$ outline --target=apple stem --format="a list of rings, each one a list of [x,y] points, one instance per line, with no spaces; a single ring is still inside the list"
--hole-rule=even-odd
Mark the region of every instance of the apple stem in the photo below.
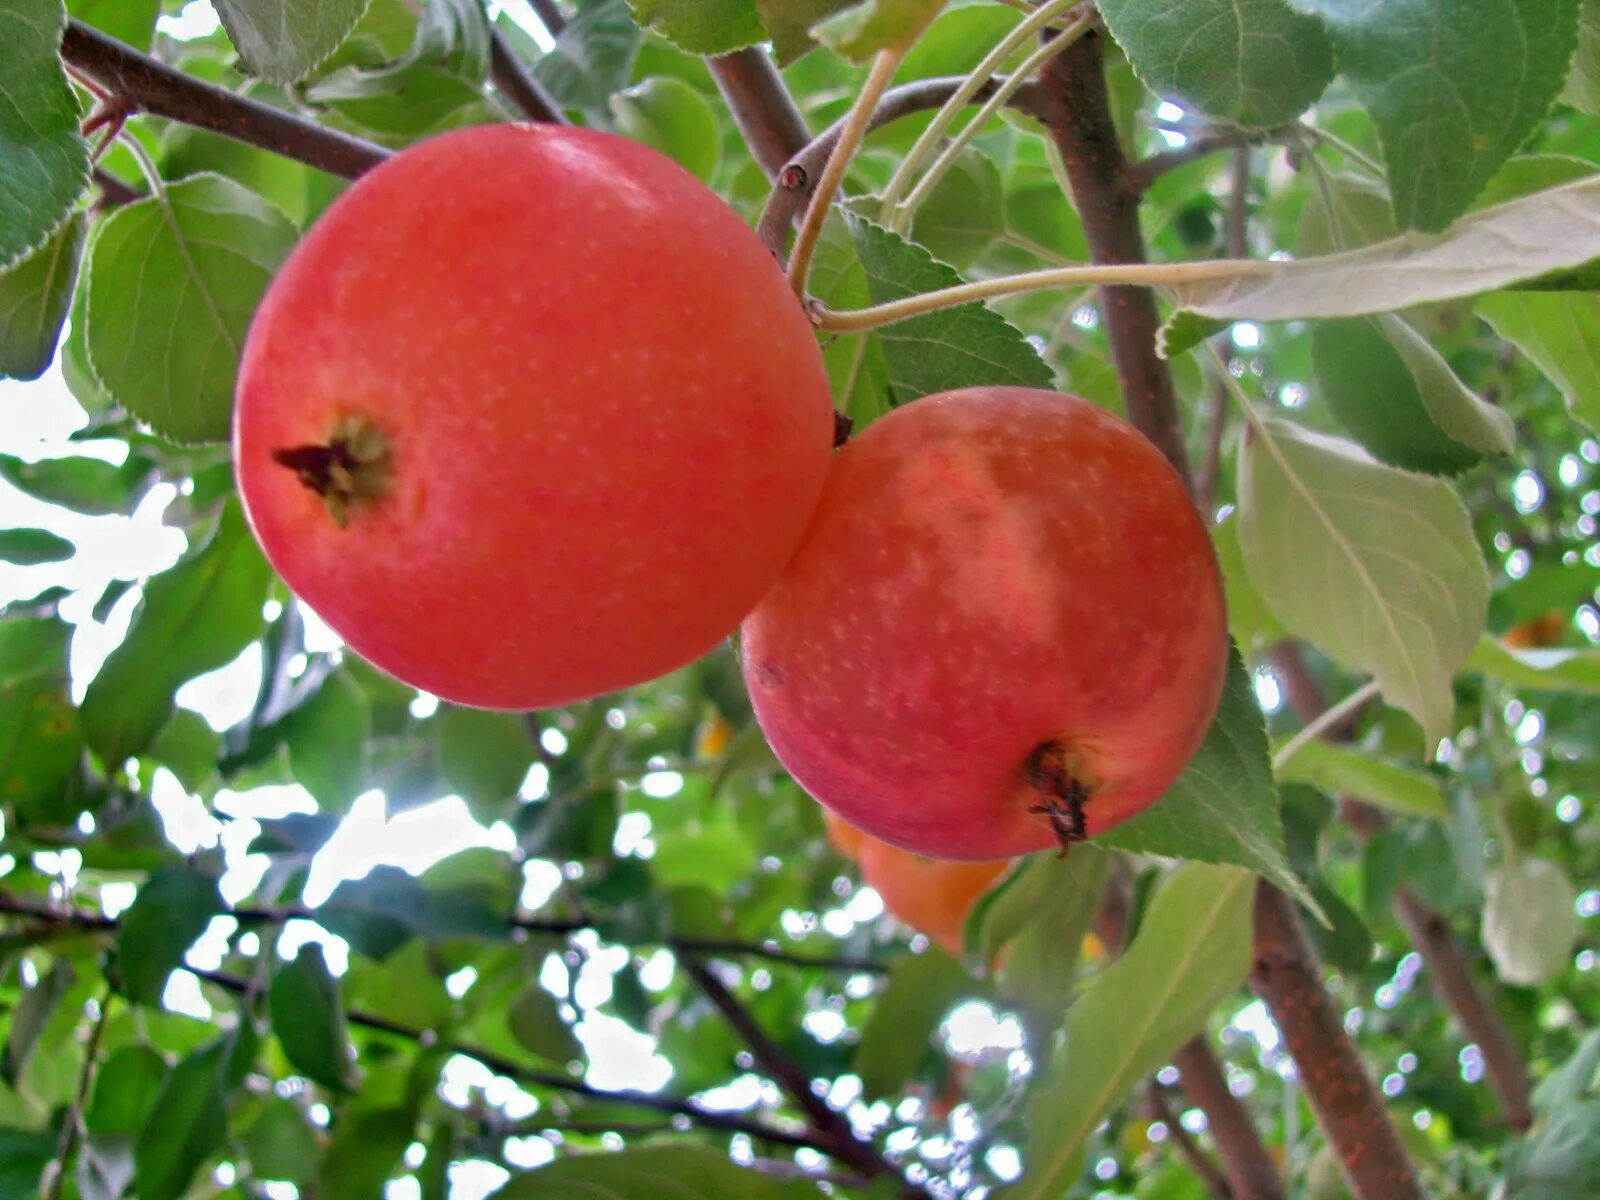
[[[1024,776],[1038,794],[1041,802],[1028,811],[1046,816],[1061,845],[1058,857],[1064,857],[1073,844],[1086,840],[1087,834],[1084,808],[1091,796],[1090,788],[1070,772],[1068,749],[1056,740],[1039,743],[1024,764]]]

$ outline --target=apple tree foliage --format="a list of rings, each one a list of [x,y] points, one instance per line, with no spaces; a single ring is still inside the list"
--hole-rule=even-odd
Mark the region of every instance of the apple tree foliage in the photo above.
[[[212,0],[217,22],[174,0],[10,0],[0,8],[0,377],[0,423],[66,387],[81,412],[72,442],[0,459],[0,507],[28,496],[62,518],[0,532],[0,1197],[263,1197],[1060,1196],[1191,1200],[1215,1194],[1216,1115],[1174,1088],[1173,1055],[1200,1034],[1287,1194],[1329,1200],[1348,1194],[1301,1083],[1327,1047],[1287,1045],[1245,988],[1257,876],[1294,896],[1332,996],[1431,1195],[1520,1199],[1600,1195],[1600,986],[1593,932],[1600,833],[1600,4],[1593,0],[1107,0],[1039,15],[1024,1],[786,0]],[[569,119],[650,142],[754,220],[771,190],[706,57],[751,51],[776,67],[812,135],[848,110],[874,52],[924,27],[895,70],[894,88],[1015,67],[1039,53],[1038,26],[1076,34],[1101,21],[1112,111],[1133,170],[1185,435],[1211,510],[1238,652],[1215,729],[1169,797],[1093,847],[1019,864],[969,918],[964,962],[881,916],[754,728],[731,645],[659,682],[560,710],[509,716],[436,705],[341,651],[272,576],[241,519],[225,445],[239,342],[272,272],[347,180],[214,121],[150,116],[108,75],[57,54],[69,17],[184,77],[382,148],[517,114],[502,60],[518,61]],[[836,311],[1089,259],[1060,156],[1025,106],[904,115],[872,132],[849,165],[843,209],[824,226],[810,289]],[[821,336],[837,401],[858,426],[922,394],[973,384],[1056,386],[1121,410],[1104,309],[1082,281]],[[181,551],[164,569],[75,592],[62,564],[151,502]],[[1463,999],[1486,1005],[1508,1036],[1497,1054],[1535,1080],[1530,1113],[1509,1112],[1457,1022]],[[213,723],[183,688],[222,669],[260,683],[237,721]],[[381,848],[452,819],[465,850],[388,862]],[[1125,894],[1127,945],[1120,954],[1091,932],[1108,879]],[[1413,944],[1420,910],[1460,973],[1446,982]],[[1306,737],[1308,679],[1342,710]],[[90,634],[115,644],[102,664],[73,651]]]

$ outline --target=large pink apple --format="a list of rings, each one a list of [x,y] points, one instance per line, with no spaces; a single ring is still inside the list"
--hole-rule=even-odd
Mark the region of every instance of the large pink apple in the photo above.
[[[1228,647],[1221,580],[1206,531],[1176,473],[1149,441],[1123,421],[1082,399],[1038,389],[973,388],[926,397],[886,416],[836,456],[820,505],[791,563],[743,626],[744,673],[760,724],[781,761],[818,801],[870,835],[920,854],[959,859],[1000,859],[1102,832],[1158,800],[1194,754],[1214,714],[1223,683]]]

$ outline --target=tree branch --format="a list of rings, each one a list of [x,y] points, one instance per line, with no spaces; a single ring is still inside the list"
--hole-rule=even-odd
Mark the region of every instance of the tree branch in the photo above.
[[[530,0],[533,10],[552,38],[558,38],[566,27],[566,20],[558,8],[554,0]]]
[[[1177,1051],[1172,1061],[1180,1073],[1180,1085],[1188,1099],[1206,1114],[1209,1131],[1217,1147],[1227,1174],[1231,1200],[1283,1200],[1284,1190],[1279,1171],[1240,1100],[1230,1091],[1222,1064],[1203,1038],[1196,1036]]]
[[[517,56],[502,33],[496,28],[491,35],[490,78],[496,89],[503,95],[525,116],[533,121],[566,125],[566,118],[559,105],[533,75],[526,64]]]
[[[824,167],[845,127],[841,118],[791,157],[777,173],[775,185],[758,220],[757,232],[774,255],[782,260],[789,229],[804,211]],[[939,107],[961,86],[965,77],[948,77],[923,80],[889,89],[875,107],[867,124],[867,133],[904,116]],[[1019,88],[1008,103],[1017,110],[1038,117],[1041,111],[1039,86],[1032,81]],[[1000,84],[995,79],[982,86],[973,96],[974,101],[986,100]]]
[[[901,1178],[900,1173],[872,1143],[858,1138],[847,1120],[812,1090],[812,1078],[774,1041],[706,963],[693,955],[680,959],[681,966],[740,1037],[759,1066],[776,1081],[804,1113],[817,1137],[832,1146],[832,1155],[870,1177]],[[926,1192],[910,1187],[906,1195],[926,1199]]]
[[[886,974],[887,966],[878,960],[851,956],[814,956],[782,950],[773,945],[728,938],[687,937],[668,938],[663,944],[678,954],[713,954],[749,956],[804,969],[833,970],[876,975]],[[115,933],[121,926],[121,920],[79,908],[65,908],[0,891],[0,914],[30,918],[46,926],[88,933]],[[287,906],[279,908],[240,907],[225,912],[243,924],[282,924],[292,920],[320,921],[318,909],[301,906]],[[509,926],[530,933],[565,935],[594,927],[588,919],[513,917],[508,920]]]
[[[376,144],[325,127],[189,76],[129,47],[74,19],[68,22],[60,50],[66,62],[144,112],[213,131],[346,178],[355,178],[389,156],[389,152]]]
[[[1220,150],[1232,148],[1247,150],[1252,141],[1236,131],[1214,131],[1193,136],[1184,145],[1150,155],[1131,165],[1130,178],[1132,185],[1140,194],[1148,190],[1162,175]]]
[[[448,1047],[451,1052],[475,1060],[496,1073],[528,1084],[554,1089],[598,1100],[683,1116],[698,1125],[746,1135],[755,1139],[800,1148],[809,1148],[833,1156],[833,1147],[808,1133],[799,1133],[764,1122],[706,1108],[689,1098],[630,1090],[601,1089],[568,1075],[534,1069],[483,1048],[453,1041]],[[345,1014],[349,1024],[421,1044],[431,1043],[434,1031],[416,1029],[374,1014],[352,1009]],[[247,994],[252,982],[223,972],[186,968],[199,978],[234,994]]]
[[[1320,1125],[1357,1200],[1423,1200],[1424,1194],[1384,1103],[1324,985],[1316,954],[1307,941],[1291,899],[1264,880],[1257,882],[1254,959],[1250,977],[1253,990],[1266,1003],[1281,1030]]]
[[[1165,1126],[1174,1144],[1210,1194],[1218,1200],[1233,1200],[1233,1192],[1228,1182],[1216,1165],[1183,1126],[1168,1101],[1163,1087],[1155,1078],[1147,1082],[1146,1094],[1149,1110],[1153,1119],[1161,1121]]]
[[[1291,901],[1263,879],[1257,885],[1254,964],[1250,982],[1281,1028],[1326,1136],[1338,1153],[1357,1200],[1421,1200],[1421,1189],[1382,1099],[1337,1016]],[[1105,82],[1102,35],[1091,32],[1054,60],[1046,71],[1047,126],[1061,154],[1092,257],[1098,262],[1142,262],[1146,254],[1138,214],[1138,180],[1118,141]],[[1159,319],[1152,294],[1144,289],[1102,287],[1102,305],[1115,365],[1130,421],[1157,445],[1192,487],[1183,432],[1169,367],[1155,352]]]
[[[1202,1033],[1194,1036],[1175,1053],[1173,1062],[1180,1072],[1179,1084],[1189,1102],[1205,1113],[1209,1129],[1221,1157],[1230,1196],[1235,1200],[1282,1200],[1283,1190],[1280,1175],[1245,1108],[1227,1087],[1224,1070]],[[1118,870],[1108,882],[1096,920],[1097,932],[1108,949],[1119,953],[1125,942],[1131,899],[1126,877]]]
[[[1089,31],[1047,66],[1044,75],[1045,124],[1061,155],[1092,259],[1097,264],[1135,264],[1147,261],[1138,212],[1140,192],[1135,170],[1124,155],[1111,113],[1102,60],[1104,34]],[[1099,290],[1104,321],[1129,420],[1153,442],[1188,481],[1189,476],[1187,451],[1170,371],[1155,349],[1160,320],[1153,293],[1145,287],[1103,286]]]
[[[760,46],[752,46],[727,55],[706,58],[707,64],[744,140],[769,178],[774,178],[787,162],[806,147],[812,136],[771,57]]]
[[[1437,992],[1466,1039],[1477,1045],[1483,1054],[1485,1070],[1507,1124],[1518,1130],[1528,1130],[1533,1120],[1530,1077],[1520,1047],[1497,1010],[1474,979],[1467,952],[1452,933],[1445,918],[1403,881],[1395,890],[1394,916],[1427,966]],[[1309,669],[1297,644],[1284,642],[1269,651],[1268,658],[1296,715],[1308,725],[1329,709],[1324,692]],[[1376,808],[1350,797],[1342,797],[1339,806],[1340,815],[1363,843],[1388,828],[1388,818]],[[1348,740],[1353,732],[1348,721],[1323,733],[1330,740]]]

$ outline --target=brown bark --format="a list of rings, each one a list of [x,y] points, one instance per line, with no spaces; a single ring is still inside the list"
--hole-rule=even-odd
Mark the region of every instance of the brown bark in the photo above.
[[[1395,889],[1395,916],[1427,967],[1427,976],[1460,1030],[1483,1054],[1485,1070],[1507,1125],[1524,1131],[1532,1125],[1531,1082],[1522,1052],[1511,1032],[1473,976],[1467,952],[1452,933],[1445,918],[1404,882]],[[1314,719],[1327,708],[1326,698],[1296,645],[1284,642],[1268,653],[1290,705],[1303,723]],[[1339,804],[1339,814],[1363,842],[1387,829],[1389,820],[1380,810],[1353,798],[1343,797]],[[1349,724],[1330,729],[1330,740],[1344,740],[1351,735]]]
[[[1201,1037],[1196,1037],[1179,1049],[1172,1060],[1180,1073],[1180,1085],[1191,1102],[1206,1114],[1209,1130],[1222,1159],[1233,1200],[1282,1200],[1284,1190],[1278,1168],[1257,1132],[1244,1106],[1228,1087],[1224,1069],[1215,1054]]]
[[[1383,1100],[1338,1017],[1291,900],[1263,880],[1257,889],[1255,963],[1249,979],[1282,1030],[1325,1134],[1338,1153],[1357,1200],[1421,1200],[1422,1191]],[[1092,258],[1099,264],[1145,261],[1138,211],[1141,179],[1124,154],[1111,115],[1105,83],[1102,36],[1091,32],[1057,57],[1045,71],[1045,122],[1061,154]],[[1170,372],[1155,350],[1159,319],[1153,295],[1141,288],[1103,288],[1103,316],[1129,419],[1162,450],[1188,483],[1191,475]]]
[[[773,178],[790,159],[804,149],[811,139],[810,133],[771,57],[761,47],[750,47],[731,54],[708,58],[707,64],[745,142],[769,178]]]
[[[213,131],[344,177],[353,178],[390,156],[383,147],[311,122],[184,74],[75,20],[69,20],[61,46],[62,59],[119,98],[148,113]]]
[[[1143,263],[1147,259],[1138,213],[1142,187],[1140,173],[1124,154],[1111,114],[1102,61],[1103,35],[1090,31],[1051,62],[1044,71],[1045,121],[1065,166],[1092,260],[1097,264]],[[1105,286],[1099,289],[1102,313],[1129,420],[1150,438],[1187,480],[1188,456],[1169,368],[1156,352],[1156,336],[1161,323],[1152,291],[1143,287]]]

